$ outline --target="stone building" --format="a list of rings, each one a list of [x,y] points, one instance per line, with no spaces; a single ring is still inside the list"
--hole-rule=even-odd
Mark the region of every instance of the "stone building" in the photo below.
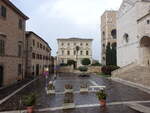
[[[102,51],[101,56],[101,63],[104,65],[106,65],[106,59],[107,61],[106,56],[106,51],[107,45],[113,46],[111,45],[116,45],[117,40],[116,37],[117,39],[116,34],[116,17],[117,11],[110,10],[106,10],[108,11],[105,11],[101,17],[101,46],[102,50],[101,53]]]
[[[29,18],[25,15],[8,0],[0,0],[0,87],[9,85],[14,83],[19,80],[22,80],[25,76],[25,71],[24,73],[25,67],[25,62],[24,55],[25,57],[24,50],[25,30],[26,24],[26,20]]]
[[[47,67],[49,68],[49,72],[51,72],[52,65],[51,56],[51,49],[47,42],[42,38],[33,32],[29,31],[30,32],[26,32],[26,42],[25,40],[26,44],[26,71],[27,75],[32,75],[32,77],[34,77],[42,74],[43,73],[45,68]]]
[[[144,66],[150,66],[150,0],[123,0],[123,2],[119,10],[118,16],[117,19],[117,35],[118,39],[117,40],[118,45],[117,49],[118,53],[117,56],[118,65],[122,67],[136,62],[137,63]]]
[[[89,58],[92,62],[92,39],[88,39],[74,38],[69,38],[67,39],[57,39],[58,43],[58,52],[57,54],[58,64],[65,63],[67,63],[68,60],[74,60],[76,63],[76,67],[82,66],[81,65],[81,60],[84,58]]]
[[[123,0],[123,1],[117,15],[117,60],[118,66],[122,67],[121,68],[113,72],[113,77],[115,77],[123,79],[146,86],[150,87],[150,0]]]

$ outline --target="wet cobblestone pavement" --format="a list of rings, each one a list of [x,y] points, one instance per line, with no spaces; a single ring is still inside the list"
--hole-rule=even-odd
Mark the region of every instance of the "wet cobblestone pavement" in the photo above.
[[[106,90],[108,95],[107,102],[108,103],[114,102],[133,101],[146,101],[150,100],[150,96],[149,94],[134,88],[124,85],[115,82],[108,79],[99,77],[95,75],[90,76],[92,77],[86,78],[79,78],[77,75],[73,74],[60,74],[57,78],[55,84],[56,88],[56,92],[63,92],[64,90],[64,85],[69,83],[73,85],[74,89],[74,91],[79,91],[80,87],[80,85],[84,83],[88,83],[89,86],[93,85],[92,81],[99,85],[105,85],[107,86]],[[37,80],[13,96],[7,101],[1,104],[0,107],[0,111],[8,111],[12,110],[25,109],[20,103],[19,99],[23,97],[22,96],[27,94],[31,92],[35,92],[37,95],[37,100],[36,109],[50,108],[55,107],[60,107],[63,105],[64,95],[62,94],[51,95],[47,95],[45,89],[45,78],[41,77],[41,78]],[[98,104],[99,103],[97,97],[96,99],[95,93],[86,93],[82,94],[78,93],[74,93],[74,101],[76,105],[94,104]],[[61,110],[55,111],[51,111],[54,113],[100,113],[102,112],[100,108],[101,107],[88,107],[86,108],[77,108],[73,110],[69,110],[65,111]],[[124,105],[117,105],[113,106],[108,106],[103,113],[139,113],[134,111],[133,111],[126,106]],[[51,113],[50,112],[46,111],[48,112],[39,112],[42,113]]]

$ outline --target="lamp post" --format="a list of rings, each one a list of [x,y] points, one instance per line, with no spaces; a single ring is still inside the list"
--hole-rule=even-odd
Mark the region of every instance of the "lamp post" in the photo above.
[[[46,89],[47,87],[47,82],[49,69],[50,68],[46,67],[44,69],[44,74],[46,81]]]
[[[76,53],[77,51],[76,56],[76,66],[78,66],[78,52],[80,49],[80,47],[78,46],[76,46]]]

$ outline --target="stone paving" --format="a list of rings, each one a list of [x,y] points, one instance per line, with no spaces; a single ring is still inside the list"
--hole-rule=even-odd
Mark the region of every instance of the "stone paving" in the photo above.
[[[92,81],[99,85],[106,85],[107,89],[106,90],[108,94],[107,103],[121,102],[128,101],[149,101],[150,99],[150,94],[144,92],[139,90],[139,89],[134,88],[115,82],[112,81],[108,79],[99,77],[95,75],[91,75],[91,77],[87,78],[80,78],[75,74],[60,74],[57,78],[55,84],[56,88],[56,92],[60,93],[64,91],[64,85],[69,83],[73,85],[75,92],[76,92],[74,98],[75,103],[77,106],[98,104],[99,103],[97,98],[96,97],[94,92],[87,93],[81,94],[77,92],[80,88],[81,83],[88,83],[88,85],[95,85],[90,81]],[[41,77],[30,85],[25,88],[12,97],[7,101],[1,104],[0,107],[0,111],[8,111],[12,110],[25,109],[25,107],[24,106],[19,104],[20,102],[20,97],[21,99],[23,95],[30,93],[28,92],[34,92],[36,93],[38,98],[37,99],[36,109],[55,108],[60,107],[63,105],[64,95],[62,94],[51,95],[47,95],[45,91],[45,78]],[[93,107],[79,108],[74,109],[70,111],[71,110],[61,110],[51,111],[54,113],[102,113],[100,112],[107,113],[139,113],[132,110],[125,105],[119,104],[110,106],[112,105],[107,106],[107,109],[103,109],[98,106]],[[39,112],[42,113],[46,113],[50,112],[45,110],[45,112]]]

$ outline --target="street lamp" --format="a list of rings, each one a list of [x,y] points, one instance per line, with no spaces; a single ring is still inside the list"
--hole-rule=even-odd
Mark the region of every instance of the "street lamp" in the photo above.
[[[76,64],[78,67],[78,52],[80,49],[80,47],[78,46],[76,46],[76,52],[77,50],[76,59]]]

